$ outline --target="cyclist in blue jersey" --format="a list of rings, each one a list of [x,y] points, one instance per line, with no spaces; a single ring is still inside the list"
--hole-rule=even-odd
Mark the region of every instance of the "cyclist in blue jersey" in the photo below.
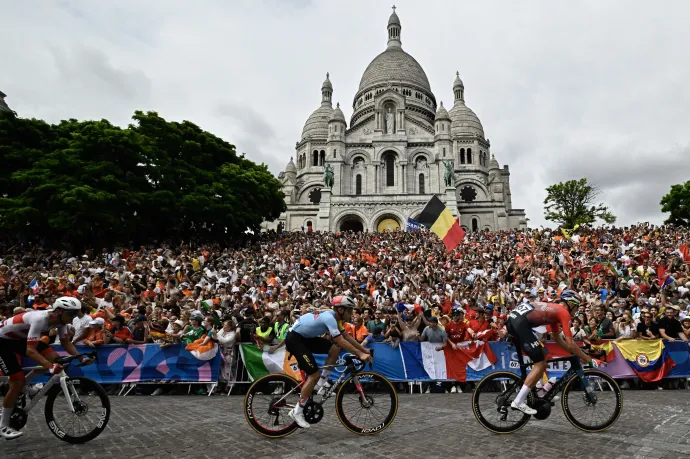
[[[305,419],[303,412],[305,406],[315,387],[325,385],[331,370],[323,370],[319,377],[319,370],[312,353],[328,355],[325,365],[332,365],[336,363],[341,347],[354,355],[364,362],[371,358],[370,351],[366,349],[344,330],[343,323],[351,320],[355,303],[353,299],[347,296],[336,296],[331,302],[332,310],[319,311],[302,316],[290,329],[285,339],[286,350],[296,358],[299,368],[308,375],[307,379],[301,390],[300,400],[297,406],[289,412],[290,417],[302,428],[309,428],[310,424]],[[332,341],[323,337],[326,333],[330,334]]]

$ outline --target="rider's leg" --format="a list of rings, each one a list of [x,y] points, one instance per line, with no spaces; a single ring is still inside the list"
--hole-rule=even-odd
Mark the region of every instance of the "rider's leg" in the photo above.
[[[312,393],[314,388],[317,383],[319,379],[319,373],[318,371],[310,375],[309,375],[305,383],[302,387],[300,394],[300,400],[296,408],[296,412],[301,413],[303,410],[305,405]]]
[[[338,358],[340,351],[340,347],[334,344],[329,351],[328,356],[325,363],[325,366],[329,366],[335,364]],[[320,378],[317,383],[316,388],[320,388],[325,385],[331,373],[331,369],[325,369],[321,370],[321,374]]]
[[[14,409],[16,401],[24,385],[25,381],[24,375],[21,371],[10,376],[9,385],[9,389],[4,398],[3,397],[2,410],[2,416],[0,420],[0,427],[8,427],[10,424],[10,418]]]
[[[547,365],[547,361],[542,361],[534,364],[530,372],[526,378],[524,384],[515,399],[515,403],[519,404],[523,403],[526,399],[530,391],[535,387],[536,383],[540,380],[546,369]]]

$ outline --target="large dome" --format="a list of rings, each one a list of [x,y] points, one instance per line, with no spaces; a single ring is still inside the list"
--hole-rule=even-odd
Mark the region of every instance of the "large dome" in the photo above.
[[[359,87],[358,93],[377,84],[392,82],[393,83],[410,83],[420,87],[432,94],[428,79],[420,64],[410,55],[400,48],[391,47],[387,49],[372,60],[366,69],[361,79]]]

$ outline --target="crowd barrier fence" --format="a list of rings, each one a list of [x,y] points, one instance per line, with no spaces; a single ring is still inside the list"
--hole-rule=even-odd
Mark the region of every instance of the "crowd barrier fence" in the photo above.
[[[254,378],[262,375],[251,375],[243,361],[239,346],[255,346],[251,344],[235,344],[230,351],[220,350],[209,360],[201,360],[185,349],[185,345],[177,344],[162,348],[157,344],[140,345],[107,345],[97,346],[98,362],[84,367],[74,365],[69,368],[70,376],[86,376],[100,383],[121,385],[119,395],[127,395],[139,384],[188,384],[190,392],[192,384],[204,384],[209,386],[209,396],[220,382],[224,384],[229,396],[235,387],[251,384]],[[465,367],[461,368],[464,378],[451,377],[447,375],[457,375],[457,369],[450,368],[450,360],[444,357],[445,351],[431,352],[429,343],[402,342],[397,346],[379,343],[373,345],[376,350],[373,368],[395,382],[406,383],[412,386],[430,382],[477,381],[495,371],[508,371],[519,374],[516,349],[508,342],[486,342],[495,358],[494,363],[478,367],[465,362]],[[663,379],[690,378],[690,346],[685,342],[664,342],[665,346],[674,365]],[[603,370],[616,379],[633,379],[638,377],[631,365],[614,345],[613,358]],[[569,369],[569,362],[556,362],[548,364],[549,375],[560,377]],[[95,349],[78,345],[79,352],[89,352]],[[323,365],[325,356],[315,356],[318,364]],[[55,348],[61,356],[67,353],[57,344]],[[48,377],[44,376],[34,382],[46,382]],[[337,378],[339,373],[335,370],[330,378]],[[547,343],[547,349],[552,349],[556,344]]]

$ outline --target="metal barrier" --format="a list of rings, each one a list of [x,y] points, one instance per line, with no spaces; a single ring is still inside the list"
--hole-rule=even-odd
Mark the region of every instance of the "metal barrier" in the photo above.
[[[242,343],[236,343],[232,349],[232,354],[230,364],[231,367],[232,381],[227,381],[228,388],[227,392],[227,396],[231,395],[233,388],[237,385],[249,385],[254,381],[252,381],[241,357],[240,347]],[[221,369],[221,374],[224,373],[223,367],[227,364],[224,353],[224,358]]]

